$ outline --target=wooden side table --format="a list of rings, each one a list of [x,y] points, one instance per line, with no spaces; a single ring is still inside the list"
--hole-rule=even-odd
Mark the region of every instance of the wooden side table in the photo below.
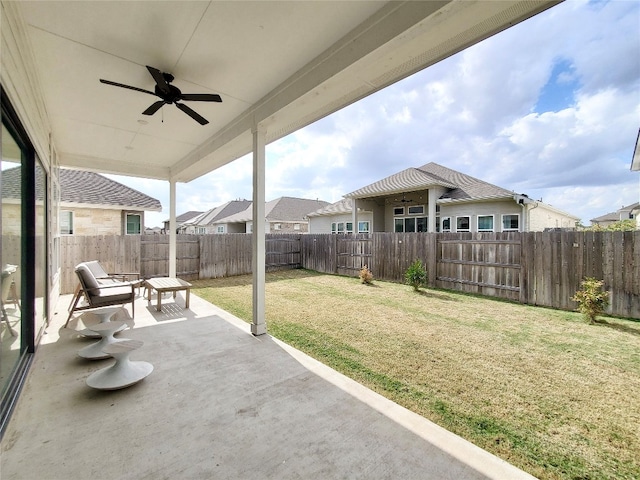
[[[156,307],[157,311],[161,311],[161,301],[163,293],[173,292],[173,297],[175,300],[177,291],[185,291],[185,308],[189,309],[190,292],[191,284],[179,278],[163,277],[156,278],[152,278],[145,281],[145,287],[147,288],[148,296],[148,302],[151,302],[152,289],[157,292],[157,303]]]

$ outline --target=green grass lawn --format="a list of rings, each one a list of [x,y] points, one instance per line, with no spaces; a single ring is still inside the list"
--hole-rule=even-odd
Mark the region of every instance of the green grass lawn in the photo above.
[[[396,402],[476,444],[537,477],[548,479],[640,479],[640,322],[608,317],[590,326],[580,314],[528,306],[442,290],[424,289],[415,293],[409,286],[377,281],[371,286],[361,284],[358,279],[320,274],[302,269],[267,274],[266,297],[266,320],[269,333]],[[251,276],[194,281],[195,293],[248,322],[252,318]]]

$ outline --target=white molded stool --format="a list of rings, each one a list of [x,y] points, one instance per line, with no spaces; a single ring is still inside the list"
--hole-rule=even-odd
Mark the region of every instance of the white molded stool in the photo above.
[[[78,351],[78,355],[83,358],[94,360],[95,359],[102,359],[111,357],[111,355],[102,351],[105,347],[115,342],[119,342],[120,340],[114,338],[114,333],[120,329],[125,325],[125,322],[119,321],[110,322],[100,323],[92,326],[91,329],[102,337],[100,341],[85,347]]]
[[[124,310],[127,311],[122,307],[102,307],[104,308],[97,309],[87,313],[95,315],[99,318],[99,323],[104,323],[109,322],[114,315]],[[77,332],[79,334],[89,338],[101,338],[101,335],[92,329],[92,327],[88,327],[84,329]],[[126,329],[126,322],[115,332],[116,333]]]
[[[113,365],[102,369],[95,372],[88,377],[86,382],[89,387],[102,390],[114,390],[124,388],[132,385],[140,381],[150,374],[153,370],[153,365],[147,362],[141,361],[133,361],[129,360],[130,353],[143,345],[142,341],[126,339],[115,342],[103,348],[104,352],[114,357],[116,361]]]

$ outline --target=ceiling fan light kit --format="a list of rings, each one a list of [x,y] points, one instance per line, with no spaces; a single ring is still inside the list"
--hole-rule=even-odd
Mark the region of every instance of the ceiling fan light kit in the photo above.
[[[180,89],[170,83],[174,81],[174,76],[169,73],[163,72],[153,67],[145,66],[153,78],[156,84],[153,92],[143,89],[107,80],[100,79],[100,82],[109,85],[115,86],[145,93],[159,97],[161,100],[155,102],[148,107],[142,114],[150,116],[157,112],[164,104],[173,104],[179,109],[202,125],[209,123],[207,120],[185,104],[178,102],[182,101],[223,102],[219,94],[183,94]]]

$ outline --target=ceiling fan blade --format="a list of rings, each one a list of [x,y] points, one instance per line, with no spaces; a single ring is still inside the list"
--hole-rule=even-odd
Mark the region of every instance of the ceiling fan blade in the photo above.
[[[146,67],[154,79],[160,91],[165,94],[169,94],[170,92],[169,86],[163,75],[161,71],[153,67],[147,66]]]
[[[222,102],[220,95],[216,94],[181,94],[179,97],[180,100],[193,101],[216,102]]]
[[[152,115],[158,111],[166,102],[164,101],[159,101],[155,102],[150,106],[141,114],[145,115]]]
[[[137,91],[150,94],[155,96],[156,94],[153,92],[139,88],[119,83],[106,80],[100,78],[100,82],[106,84],[115,86],[128,89]]]
[[[201,116],[196,112],[187,106],[176,102],[175,104],[177,108],[178,108],[202,125],[209,123],[205,118]]]

